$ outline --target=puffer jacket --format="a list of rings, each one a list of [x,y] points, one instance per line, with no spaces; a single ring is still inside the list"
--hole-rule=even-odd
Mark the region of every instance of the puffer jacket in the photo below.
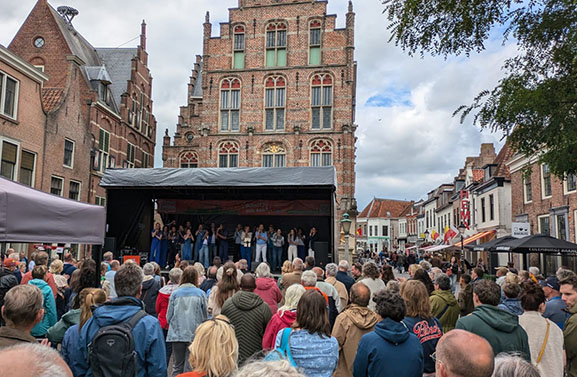
[[[271,318],[270,308],[259,296],[252,292],[244,291],[239,291],[230,298],[226,300],[222,308],[221,314],[229,318],[235,329],[235,333],[239,344],[239,364],[241,364],[247,359],[255,353],[262,350],[262,341],[266,327]]]
[[[262,344],[263,350],[270,350],[274,348],[276,336],[280,330],[291,327],[293,323],[296,319],[296,311],[291,311],[287,310],[283,312],[278,311],[273,315],[266,328],[263,338]]]
[[[265,303],[270,307],[271,313],[276,313],[278,306],[282,299],[282,294],[274,278],[262,277],[256,279],[256,288],[254,291],[254,293],[261,297]]]
[[[486,339],[492,347],[495,355],[504,352],[514,352],[521,353],[526,360],[530,362],[530,351],[527,334],[523,328],[519,325],[519,317],[515,315],[497,308],[496,306],[483,304],[476,307],[474,311],[470,315],[461,318],[457,321],[456,328],[465,330],[478,335]]]
[[[351,304],[342,311],[337,317],[332,332],[332,336],[338,341],[339,347],[339,356],[337,368],[333,374],[334,377],[347,377],[352,375],[353,371],[353,366],[359,342],[366,333],[373,331],[374,326],[379,322],[380,318],[378,315],[367,307],[359,306],[355,304]]]
[[[204,291],[191,284],[181,284],[178,289],[174,291],[170,297],[166,317],[169,327],[166,342],[192,342],[196,329],[199,325],[207,319],[207,301]]]
[[[178,289],[179,285],[177,284],[170,283],[165,286],[159,291],[156,303],[156,311],[158,315],[158,319],[162,329],[168,329],[168,325],[166,315],[168,309],[169,303],[169,299],[173,292]]]
[[[450,290],[434,290],[430,297],[431,309],[431,314],[440,321],[444,333],[445,333],[455,328],[455,324],[459,318],[460,311],[460,307],[455,297]]]

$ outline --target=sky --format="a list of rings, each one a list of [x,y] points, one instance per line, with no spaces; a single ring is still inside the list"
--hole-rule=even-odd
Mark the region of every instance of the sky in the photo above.
[[[353,0],[356,19],[355,58],[358,62],[357,105],[356,197],[360,211],[375,197],[406,200],[417,200],[442,183],[451,183],[468,156],[478,156],[481,143],[495,143],[497,153],[503,143],[501,134],[494,134],[472,125],[471,118],[462,123],[451,114],[461,105],[470,104],[476,94],[485,89],[492,89],[503,74],[501,69],[503,61],[515,53],[515,44],[503,45],[498,38],[492,38],[485,44],[485,51],[466,57],[411,57],[389,40],[388,21],[382,12],[384,8],[380,0]],[[147,48],[151,73],[153,77],[153,111],[157,120],[155,167],[161,167],[162,137],[166,128],[174,134],[180,107],[186,104],[186,93],[195,55],[202,54],[202,26],[206,11],[210,12],[214,37],[219,32],[218,22],[228,22],[228,9],[238,5],[238,0],[98,0],[68,0],[61,2],[49,1],[52,6],[69,5],[80,11],[73,23],[75,27],[94,47],[137,47],[142,19],[147,22]],[[37,0],[5,0],[0,3],[0,44],[7,47]],[[329,0],[328,14],[338,14],[337,27],[343,27],[349,0]]]

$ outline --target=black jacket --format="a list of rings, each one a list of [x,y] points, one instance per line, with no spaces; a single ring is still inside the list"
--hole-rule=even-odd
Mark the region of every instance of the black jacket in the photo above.
[[[7,292],[13,287],[19,284],[17,279],[14,273],[7,269],[3,268],[0,271],[0,309],[4,304],[4,298]],[[1,324],[4,324],[3,317],[0,321]]]
[[[338,271],[336,277],[337,281],[338,281],[344,284],[346,288],[349,293],[352,286],[355,282],[356,281],[345,272],[341,271]]]
[[[141,299],[145,306],[145,311],[149,314],[156,317],[157,316],[156,309],[156,303],[158,295],[160,288],[160,283],[156,279],[152,278],[152,279],[147,280],[142,283],[142,291],[140,299]]]

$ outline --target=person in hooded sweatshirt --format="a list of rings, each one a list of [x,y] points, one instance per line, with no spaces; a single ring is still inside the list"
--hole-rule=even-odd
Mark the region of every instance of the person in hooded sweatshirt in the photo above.
[[[92,316],[80,330],[79,349],[81,354],[78,360],[77,375],[88,377],[93,376],[87,362],[88,346],[101,327],[124,323],[134,316],[137,312],[143,309],[143,305],[139,298],[142,291],[143,273],[141,268],[134,263],[126,263],[120,267],[115,276],[115,286],[118,297],[109,301],[95,309]],[[138,377],[165,377],[167,372],[166,354],[163,340],[163,334],[157,318],[147,315],[140,320],[134,327],[132,332],[138,367]]]
[[[156,317],[157,315],[156,309],[156,305],[159,289],[160,291],[161,286],[158,280],[154,276],[155,266],[151,263],[147,263],[143,266],[144,278],[142,285],[141,299],[145,306],[145,311],[149,314]]]
[[[353,369],[353,377],[421,377],[424,369],[423,349],[417,336],[410,331],[405,324],[401,323],[406,314],[406,306],[401,296],[389,289],[384,289],[376,294],[373,299],[376,303],[376,312],[383,318],[375,327],[374,331],[364,335],[359,343]]]
[[[508,282],[503,285],[502,290],[505,298],[498,306],[499,309],[503,310],[516,315],[522,315],[524,311],[522,307],[521,302],[519,297],[521,293],[521,289],[520,285],[512,282]]]
[[[301,297],[306,291],[302,285],[298,284],[293,284],[286,290],[284,300],[284,305],[273,315],[266,328],[263,338],[262,347],[263,345],[263,350],[270,350],[274,348],[276,336],[280,330],[291,327],[296,318],[296,310]]]
[[[460,307],[454,295],[451,291],[451,279],[445,274],[440,274],[435,280],[434,285],[435,289],[430,296],[431,311],[432,315],[440,321],[444,332],[447,332],[455,328],[455,325],[459,317],[460,311]]]
[[[456,328],[465,330],[478,335],[486,339],[491,345],[495,355],[504,352],[510,353],[515,352],[521,354],[526,360],[530,361],[530,351],[527,334],[524,329],[520,326],[518,316],[502,310],[497,307],[500,301],[501,295],[500,287],[495,282],[487,280],[481,280],[475,285],[473,297],[475,308],[471,315],[466,316],[459,319],[456,324]]]
[[[363,335],[372,331],[374,327],[379,321],[378,315],[367,307],[371,296],[371,291],[364,283],[355,283],[351,288],[350,296],[351,304],[347,306],[337,317],[332,332],[332,336],[337,339],[339,346],[339,356],[337,368],[332,376],[337,377],[347,377],[352,375],[353,371],[353,365],[357,351],[358,344]]]
[[[282,299],[282,294],[275,280],[271,274],[270,268],[266,262],[261,262],[255,270],[256,280],[256,286],[254,293],[261,297],[270,308],[271,313],[277,313],[278,305]]]
[[[31,330],[31,335],[38,338],[42,338],[46,336],[47,331],[51,326],[55,325],[57,321],[56,302],[51,288],[48,283],[44,280],[47,272],[46,266],[42,265],[37,265],[32,271],[32,279],[27,283],[37,287],[42,291],[43,297],[44,318]]]
[[[227,299],[222,307],[221,313],[228,318],[235,328],[235,332],[239,345],[239,364],[241,364],[255,353],[262,350],[262,341],[266,327],[272,316],[269,306],[258,295],[254,293],[256,286],[256,280],[252,274],[248,273],[242,276],[240,286],[241,290],[237,292],[229,299]]]

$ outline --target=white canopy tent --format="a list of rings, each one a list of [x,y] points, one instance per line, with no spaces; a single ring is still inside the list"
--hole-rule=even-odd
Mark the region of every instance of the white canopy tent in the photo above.
[[[105,211],[104,207],[86,204],[40,191],[0,177],[0,242],[15,242],[30,243],[34,242],[49,243],[74,243],[99,245],[103,244],[105,232]]]

